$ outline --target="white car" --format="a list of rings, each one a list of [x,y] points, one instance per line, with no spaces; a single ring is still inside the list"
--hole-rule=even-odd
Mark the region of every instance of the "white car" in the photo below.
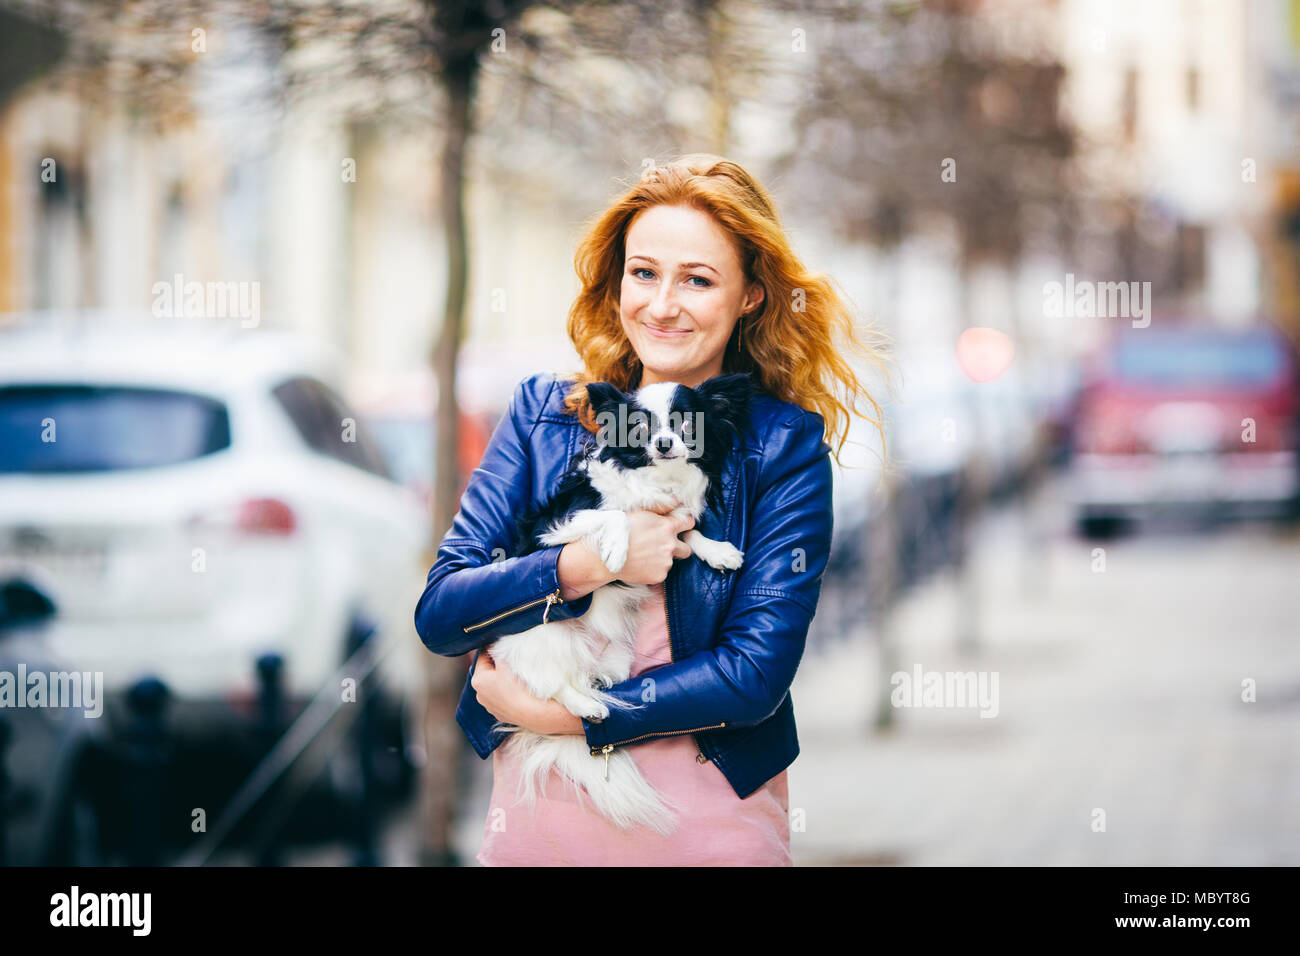
[[[146,674],[163,680],[178,702],[218,703],[251,714],[257,691],[255,658],[269,651],[283,656],[284,687],[292,703],[316,694],[345,659],[345,638],[358,618],[370,619],[395,646],[379,668],[407,700],[418,685],[420,646],[411,613],[423,583],[422,554],[428,539],[427,515],[414,494],[392,480],[365,428],[331,385],[340,380],[338,362],[319,346],[280,332],[228,327],[195,328],[173,320],[144,319],[124,324],[90,317],[58,321],[39,316],[0,331],[0,572],[36,566],[53,587],[58,614],[50,630],[51,650],[77,669],[102,672],[107,692],[119,692]]]

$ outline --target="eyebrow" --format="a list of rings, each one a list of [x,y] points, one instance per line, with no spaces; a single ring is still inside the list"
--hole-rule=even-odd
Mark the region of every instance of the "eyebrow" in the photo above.
[[[690,262],[686,263],[682,263],[681,267],[685,269],[689,269],[702,267],[715,272],[717,275],[722,275],[717,269],[706,263],[698,262]],[[631,259],[641,259],[658,266],[659,262],[655,259],[651,257],[643,255],[636,255],[628,257]]]

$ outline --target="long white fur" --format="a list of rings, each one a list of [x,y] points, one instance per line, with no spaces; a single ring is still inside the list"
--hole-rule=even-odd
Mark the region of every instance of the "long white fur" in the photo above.
[[[498,639],[488,649],[495,661],[504,662],[536,697],[559,700],[574,715],[603,720],[611,706],[637,707],[620,702],[600,689],[627,679],[633,662],[638,610],[651,591],[640,586],[603,586],[593,592],[590,608],[581,618],[551,622]],[[620,827],[645,826],[666,835],[676,826],[676,807],[646,781],[626,749],[614,749],[607,757],[592,755],[583,735],[543,735],[498,722],[497,729],[512,732],[505,744],[520,768],[520,796],[534,802],[538,784],[552,771],[591,799],[596,810]],[[612,573],[620,571],[627,557],[629,530],[628,511],[680,502],[673,514],[691,514],[696,520],[703,511],[708,478],[689,458],[679,437],[666,428],[649,440],[671,435],[678,457],[627,470],[615,463],[590,460],[585,463],[592,486],[600,495],[601,507],[573,512],[539,539],[546,547],[584,539]],[[713,541],[693,529],[681,537],[698,557],[715,568],[739,568],[744,555],[728,542]],[[638,401],[665,423],[675,384],[648,385],[637,394]]]

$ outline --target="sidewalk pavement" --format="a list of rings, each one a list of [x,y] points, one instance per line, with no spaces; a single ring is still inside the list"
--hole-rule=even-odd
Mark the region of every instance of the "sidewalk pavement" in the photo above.
[[[791,806],[803,811],[806,829],[791,833],[796,864],[1051,865],[1300,865],[1300,548],[1296,533],[1254,524],[1202,534],[1159,533],[1103,543],[1106,571],[1093,571],[1095,544],[1073,539],[1062,527],[1046,528],[1038,551],[1027,550],[1020,511],[995,514],[982,525],[971,563],[980,596],[978,653],[963,657],[954,647],[955,622],[963,610],[951,575],[939,577],[905,597],[897,612],[895,671],[985,671],[998,673],[998,716],[982,719],[976,709],[896,708],[893,728],[881,734],[870,727],[880,691],[889,691],[876,636],[864,630],[806,655],[792,690],[803,752],[791,769]],[[1256,681],[1257,702],[1242,702],[1242,680]]]

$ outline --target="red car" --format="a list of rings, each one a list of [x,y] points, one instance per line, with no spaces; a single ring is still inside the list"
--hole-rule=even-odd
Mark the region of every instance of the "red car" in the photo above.
[[[1291,342],[1272,324],[1262,323],[1241,329],[1179,324],[1119,330],[1085,367],[1072,440],[1071,496],[1080,531],[1086,535],[1108,534],[1124,521],[1176,510],[1259,516],[1294,516],[1300,489],[1297,448],[1300,431],[1300,392],[1296,354]]]

